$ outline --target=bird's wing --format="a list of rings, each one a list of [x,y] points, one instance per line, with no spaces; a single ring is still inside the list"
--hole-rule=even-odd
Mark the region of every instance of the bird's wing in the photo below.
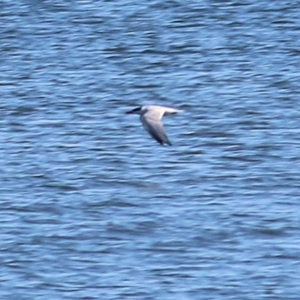
[[[159,111],[161,114],[160,118],[161,118],[165,115],[174,114],[180,112],[182,112],[182,110],[177,109],[169,107],[163,106],[154,105],[150,105],[149,107],[148,105],[148,112],[152,112],[157,113]]]
[[[158,111],[160,112],[151,111],[149,111],[140,117],[142,123],[144,127],[155,140],[161,144],[165,143],[169,145],[172,145],[165,133],[162,123],[160,121],[162,117],[164,112]]]
[[[164,109],[164,115],[174,114],[180,112],[181,112],[183,111],[178,109],[167,107],[163,107]]]

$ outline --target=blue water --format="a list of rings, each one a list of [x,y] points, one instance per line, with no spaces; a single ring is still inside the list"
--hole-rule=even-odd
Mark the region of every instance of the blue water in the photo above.
[[[0,3],[0,125],[0,242],[0,300],[107,299],[221,300],[225,299],[248,300],[269,299],[298,300],[300,296],[300,119],[299,98],[300,8],[297,1],[180,1],[37,1],[17,1],[5,0]],[[173,147],[161,147],[145,133],[137,116],[123,114],[128,110],[144,104],[159,104],[183,109],[184,113],[164,118],[164,124]]]

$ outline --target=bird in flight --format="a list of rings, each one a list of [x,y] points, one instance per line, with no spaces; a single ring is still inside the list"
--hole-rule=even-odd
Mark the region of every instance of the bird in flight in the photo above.
[[[146,130],[156,141],[162,145],[167,144],[171,146],[172,145],[165,133],[161,120],[165,115],[174,114],[181,111],[177,109],[163,106],[150,105],[148,106],[142,106],[126,112],[126,114],[136,114],[140,115],[140,119],[143,125]]]

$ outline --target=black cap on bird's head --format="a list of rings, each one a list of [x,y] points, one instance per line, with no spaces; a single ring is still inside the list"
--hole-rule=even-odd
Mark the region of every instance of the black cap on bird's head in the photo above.
[[[139,114],[142,109],[142,105],[141,107],[138,107],[132,110],[126,112],[126,114]]]

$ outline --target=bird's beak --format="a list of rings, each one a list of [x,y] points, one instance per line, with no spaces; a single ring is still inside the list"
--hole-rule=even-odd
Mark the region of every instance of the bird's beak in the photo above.
[[[132,114],[133,112],[131,109],[130,111],[126,111],[125,114]]]

